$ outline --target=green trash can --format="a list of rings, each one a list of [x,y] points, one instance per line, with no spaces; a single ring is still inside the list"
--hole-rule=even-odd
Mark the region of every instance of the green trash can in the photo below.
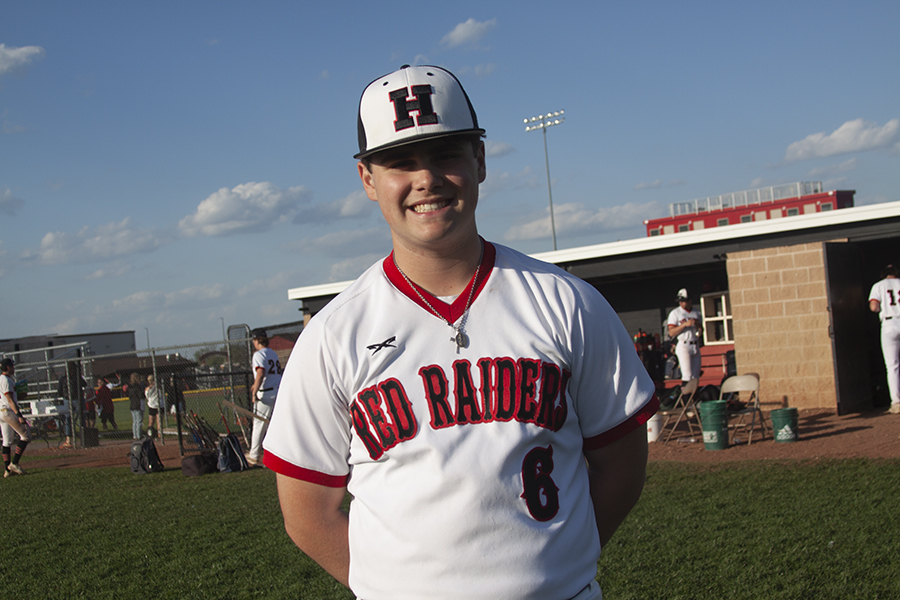
[[[798,410],[795,408],[782,408],[771,411],[770,416],[776,441],[784,443],[795,442],[798,438]]]
[[[699,412],[702,425],[704,445],[706,450],[720,450],[728,448],[728,435],[726,401],[718,400],[713,401],[708,401],[699,403]]]

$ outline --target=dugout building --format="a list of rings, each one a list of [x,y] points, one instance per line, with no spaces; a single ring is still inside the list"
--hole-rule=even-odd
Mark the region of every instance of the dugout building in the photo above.
[[[868,309],[867,294],[886,264],[900,262],[900,201],[702,229],[537,254],[537,258],[553,263],[597,287],[617,312],[630,334],[665,338],[664,323],[669,311],[675,307],[677,290],[687,287],[704,320],[703,372],[701,383],[720,383],[732,360],[737,373],[759,373],[761,385],[760,397],[765,409],[783,407],[835,409],[841,415],[888,404],[877,316]],[[351,282],[288,289],[288,298],[302,302],[304,311],[313,315]]]

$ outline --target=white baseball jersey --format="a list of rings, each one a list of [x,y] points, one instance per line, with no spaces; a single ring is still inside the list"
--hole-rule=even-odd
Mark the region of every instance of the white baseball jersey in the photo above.
[[[7,394],[11,393],[14,402],[18,403],[15,387],[15,381],[9,376],[4,374],[0,374],[0,409],[13,411],[12,406],[9,402]]]
[[[279,359],[275,351],[267,347],[262,347],[253,354],[252,361],[254,376],[257,368],[262,368],[264,373],[263,379],[257,394],[257,399],[265,403],[270,404],[274,402],[282,379],[282,370]]]
[[[572,598],[595,578],[600,550],[583,450],[602,447],[643,425],[657,409],[654,387],[618,317],[596,289],[561,270],[504,247],[485,243],[483,261],[464,328],[469,344],[458,349],[451,327],[427,308],[403,278],[390,257],[372,267],[313,318],[299,338],[288,363],[265,444],[265,465],[281,474],[328,486],[347,487],[353,498],[349,515],[350,587],[357,596],[369,600]],[[452,323],[463,316],[470,286],[450,305],[426,294],[428,301]]]
[[[881,310],[878,316],[883,324],[887,320],[900,319],[900,279],[896,278],[885,278],[873,285],[869,294],[869,300],[875,300],[879,301]]]
[[[889,395],[892,404],[900,406],[900,278],[885,278],[872,286],[869,296],[869,300],[876,300],[880,302],[881,342],[886,371]]]
[[[680,305],[670,312],[668,317],[667,324],[677,326],[691,319],[696,319],[697,323],[701,322],[702,318],[698,310],[694,308],[690,311],[686,311]],[[695,326],[685,327],[677,337],[679,343],[689,343],[698,341],[698,332]]]

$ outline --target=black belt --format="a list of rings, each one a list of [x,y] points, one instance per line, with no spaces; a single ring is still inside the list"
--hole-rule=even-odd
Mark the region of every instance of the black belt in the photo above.
[[[695,341],[691,341],[689,342],[680,342],[684,344],[696,345],[697,342]]]
[[[883,319],[885,320],[890,320],[894,317],[888,316]]]
[[[264,388],[258,391],[271,391],[275,389],[273,388]]]

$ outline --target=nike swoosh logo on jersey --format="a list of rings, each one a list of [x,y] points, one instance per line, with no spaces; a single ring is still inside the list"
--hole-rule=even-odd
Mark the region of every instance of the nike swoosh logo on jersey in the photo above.
[[[384,348],[390,347],[394,348],[397,347],[392,344],[396,340],[396,336],[391,336],[391,337],[380,343],[369,345],[368,344],[367,349],[372,350],[374,355],[380,350]]]

